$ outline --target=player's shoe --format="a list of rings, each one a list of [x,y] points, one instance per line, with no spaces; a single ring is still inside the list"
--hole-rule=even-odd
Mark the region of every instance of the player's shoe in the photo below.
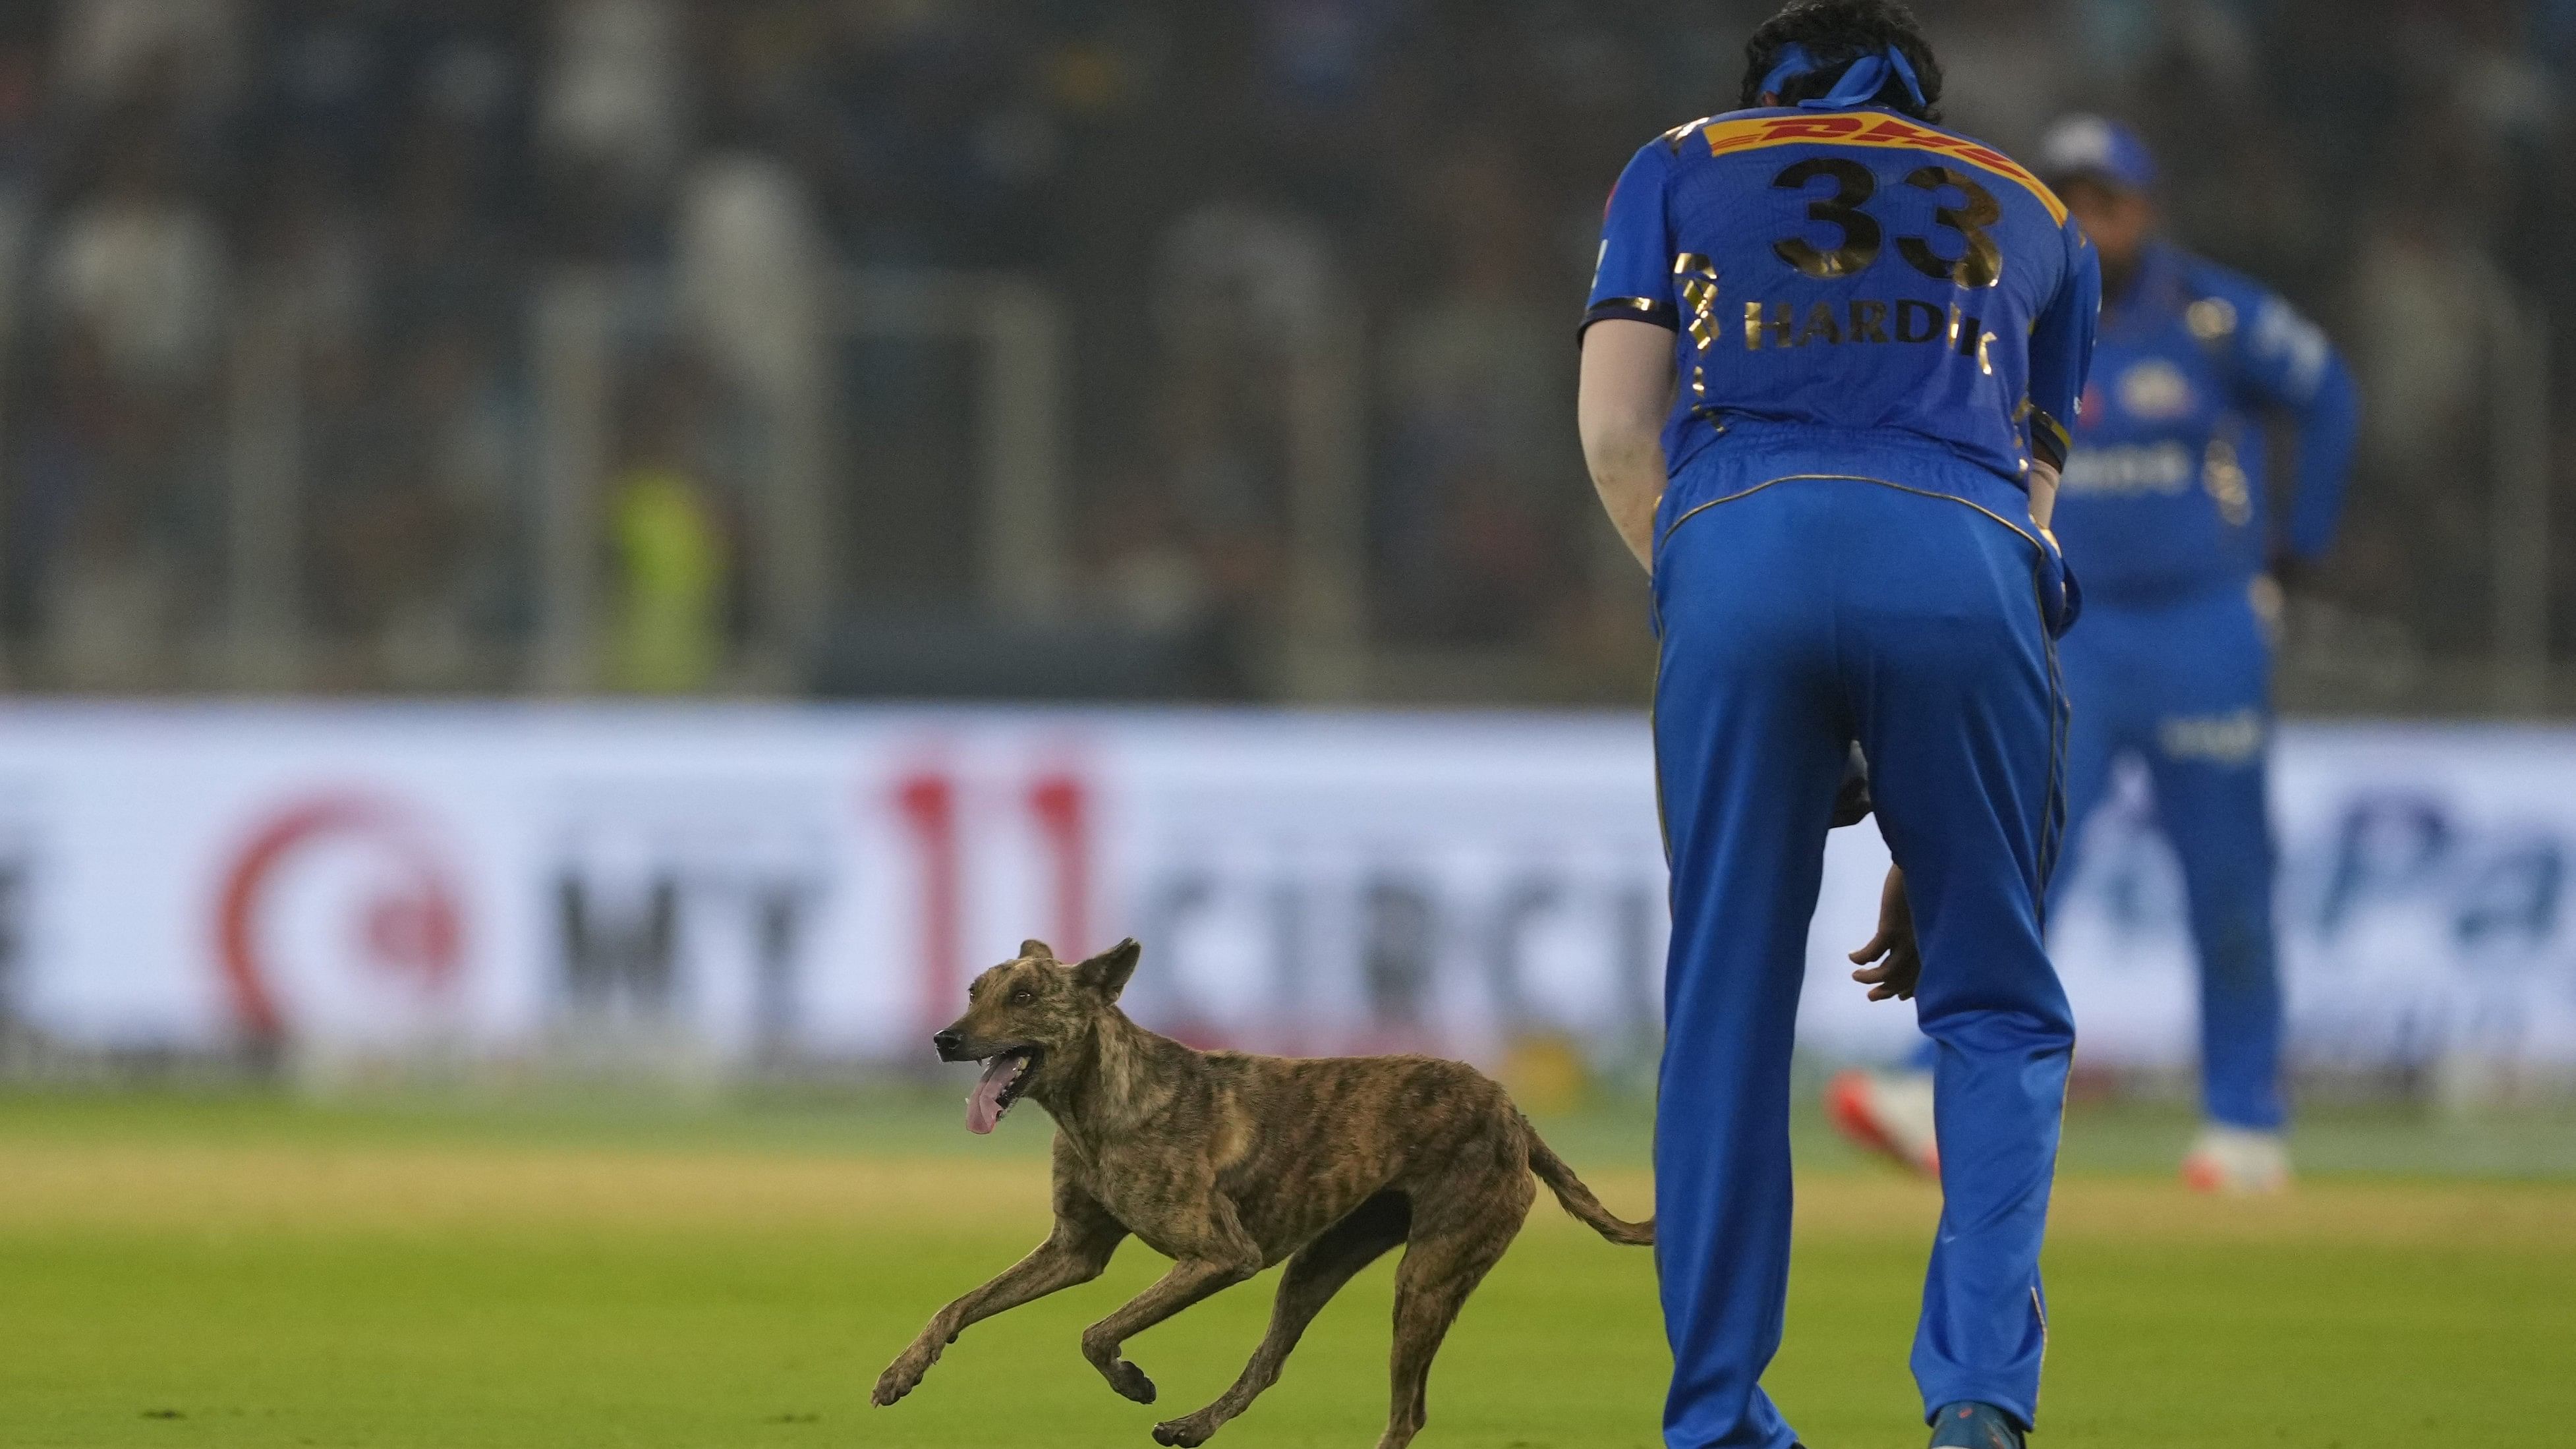
[[[2291,1174],[2284,1138],[2279,1132],[2235,1128],[2213,1123],[2204,1126],[2182,1163],[2181,1174],[2186,1184],[2196,1191],[2215,1195],[2248,1196],[2278,1194],[2289,1187]]]
[[[2022,1433],[2001,1410],[1983,1403],[1964,1402],[1945,1406],[1935,1414],[1929,1449],[2025,1449],[2025,1439]]]
[[[1846,1138],[1923,1176],[1938,1178],[1939,1168],[1933,1102],[1933,1077],[1920,1072],[1876,1073],[1852,1069],[1837,1073],[1827,1085],[1823,1099],[1830,1121]]]

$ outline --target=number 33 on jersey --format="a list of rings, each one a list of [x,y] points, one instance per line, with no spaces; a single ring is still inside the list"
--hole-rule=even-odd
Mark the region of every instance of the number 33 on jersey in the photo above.
[[[1616,317],[1674,329],[1680,387],[1664,444],[1674,471],[1733,425],[1758,420],[1827,429],[1902,430],[1937,442],[2017,482],[2035,455],[2061,464],[2099,308],[2098,266],[2063,205],[2030,171],[1982,144],[1886,111],[1751,110],[1690,123],[1647,144],[1626,168],[1612,196],[1585,324]],[[1996,343],[2027,335],[2027,348]]]

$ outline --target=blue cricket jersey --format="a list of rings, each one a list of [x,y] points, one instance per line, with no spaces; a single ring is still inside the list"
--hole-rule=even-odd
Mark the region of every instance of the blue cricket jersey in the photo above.
[[[1953,458],[2022,487],[2031,455],[2062,461],[2092,346],[2099,295],[2098,260],[2059,200],[2032,173],[1992,148],[1884,109],[1777,109],[1734,112],[1682,125],[1637,151],[1613,191],[1585,323],[1620,317],[1674,329],[1680,387],[1663,442],[1674,475],[1726,439],[1760,439],[1835,468],[1854,469],[1896,444],[1918,457]],[[1936,466],[1930,478],[1901,480],[1949,492]]]
[[[2299,421],[2297,475],[2283,544],[2296,558],[2312,558],[2326,549],[2339,514],[2359,420],[2356,387],[2322,331],[2258,283],[2160,242],[2149,247],[2125,293],[2109,301],[2053,525],[2094,602],[2157,602],[2208,589],[2239,589],[2267,564],[2272,545],[2266,496],[2264,411],[2285,408]]]

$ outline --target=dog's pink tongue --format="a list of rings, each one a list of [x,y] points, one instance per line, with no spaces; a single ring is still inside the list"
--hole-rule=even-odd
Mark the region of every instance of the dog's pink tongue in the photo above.
[[[981,1135],[992,1133],[1002,1114],[1001,1097],[1020,1067],[1016,1057],[998,1057],[986,1068],[969,1097],[966,1124],[971,1132]]]

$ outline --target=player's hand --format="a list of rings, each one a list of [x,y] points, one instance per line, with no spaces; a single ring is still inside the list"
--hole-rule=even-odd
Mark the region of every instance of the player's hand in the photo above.
[[[1875,937],[1848,958],[1863,969],[1853,972],[1853,980],[1870,986],[1869,1000],[1910,1000],[1914,996],[1920,972],[1921,959],[1901,868],[1892,865],[1883,885],[1880,919]]]

